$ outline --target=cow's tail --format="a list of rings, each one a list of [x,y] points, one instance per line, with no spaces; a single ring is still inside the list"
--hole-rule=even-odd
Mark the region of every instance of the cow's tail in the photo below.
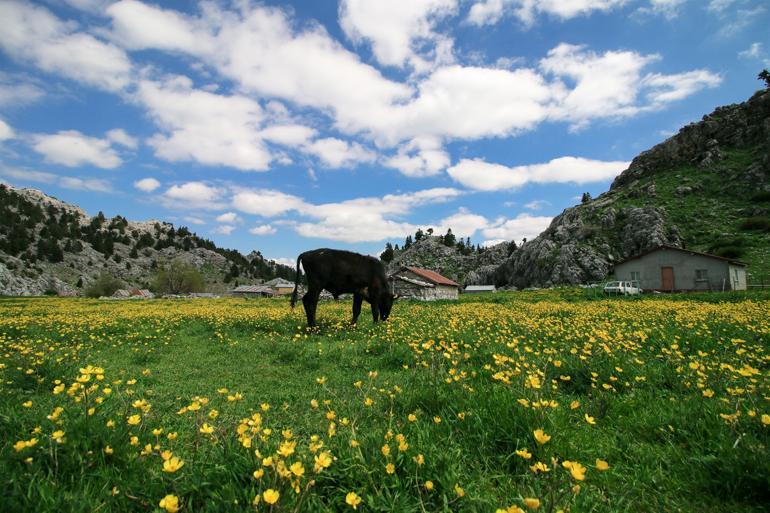
[[[299,286],[300,276],[300,265],[302,258],[302,253],[297,258],[296,269],[295,286],[292,295],[290,304],[292,309],[294,308],[297,301]]]

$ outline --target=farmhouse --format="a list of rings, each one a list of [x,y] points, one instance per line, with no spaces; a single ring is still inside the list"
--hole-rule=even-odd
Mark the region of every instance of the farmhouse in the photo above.
[[[271,288],[265,285],[241,285],[230,291],[230,295],[234,297],[272,297],[275,293]]]
[[[464,288],[464,293],[468,294],[491,293],[497,292],[494,285],[469,285]]]
[[[433,271],[414,267],[403,267],[390,276],[393,292],[404,298],[421,300],[458,299],[459,285],[453,281]]]
[[[666,245],[661,245],[651,250],[625,260],[615,265],[614,272],[616,279],[636,281],[643,290],[666,291],[701,291],[746,290],[746,264],[737,260],[693,251]]]
[[[291,294],[294,289],[294,283],[293,283],[281,278],[276,278],[264,283],[264,285],[270,287],[276,295],[282,295]]]

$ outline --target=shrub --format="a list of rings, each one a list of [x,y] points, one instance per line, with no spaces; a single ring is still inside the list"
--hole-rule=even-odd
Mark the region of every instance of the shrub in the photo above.
[[[755,202],[770,202],[770,191],[766,191],[755,194],[751,198],[751,200]]]
[[[763,216],[757,216],[744,219],[739,225],[741,229],[746,230],[761,231],[770,232],[770,218]]]
[[[113,293],[124,286],[123,282],[110,274],[105,272],[102,272],[94,283],[87,288],[85,292],[85,295],[92,298],[104,296],[111,296]]]
[[[174,294],[200,292],[204,291],[204,282],[203,277],[196,267],[180,260],[175,260],[162,267],[156,276],[153,287],[157,292],[169,294]]]
[[[736,246],[723,246],[712,252],[717,256],[728,258],[737,258],[741,257],[744,253],[744,249],[740,247]]]

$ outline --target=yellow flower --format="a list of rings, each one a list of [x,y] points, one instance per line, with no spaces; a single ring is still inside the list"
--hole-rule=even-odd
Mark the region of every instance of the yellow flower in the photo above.
[[[454,486],[454,490],[458,497],[462,497],[465,495],[465,491],[456,483]]]
[[[206,423],[204,423],[199,430],[201,433],[206,434],[210,434],[214,432],[214,428]]]
[[[428,491],[432,491],[434,487],[434,483],[431,481],[429,480],[424,483],[424,488]]]
[[[169,513],[175,513],[179,511],[179,500],[177,496],[173,495],[166,495],[159,503],[160,508],[164,509]]]
[[[538,509],[540,506],[540,500],[536,498],[524,498],[523,501],[526,507],[533,510]]]
[[[213,409],[208,413],[209,418],[213,420],[217,418],[219,414],[218,410],[214,409]]]
[[[702,391],[702,395],[705,397],[709,398],[713,397],[714,393],[714,391],[710,389],[705,389]]]
[[[577,462],[567,461],[563,461],[563,467],[569,469],[571,474],[573,478],[579,481],[584,481],[585,477],[586,468]]]
[[[253,472],[253,477],[258,480],[262,478],[264,475],[264,469],[258,469]]]
[[[440,424],[442,420],[440,416],[434,416],[433,418],[433,422],[436,424]]]
[[[532,453],[528,452],[526,448],[523,449],[515,451],[516,454],[526,460],[528,460],[532,457]]]
[[[383,455],[387,457],[388,456],[390,455],[390,449],[389,445],[386,444],[382,446],[381,451]]]
[[[178,434],[175,432],[170,432],[172,433],[168,433],[167,438],[170,440],[174,440],[177,438]]]
[[[594,417],[592,417],[587,414],[585,414],[584,417],[587,423],[594,425],[596,424]]]
[[[538,444],[543,445],[548,442],[551,438],[551,436],[544,433],[543,429],[538,429],[533,432],[535,438],[538,443]]]
[[[165,461],[170,459],[173,455],[173,453],[169,450],[165,450],[160,453],[161,458]]]
[[[272,456],[271,456],[264,458],[262,461],[262,465],[266,467],[269,467],[273,465],[273,460]]]
[[[607,461],[599,459],[596,459],[595,465],[598,471],[605,471],[609,469],[609,466]]]
[[[413,459],[418,466],[419,466],[423,465],[425,460],[423,455],[421,454],[416,455],[418,456],[413,457]]]
[[[152,430],[153,434],[153,435],[158,436],[162,434],[163,432],[163,428],[157,428]]]
[[[570,403],[570,408],[572,409],[576,409],[580,406],[580,402],[576,400],[575,400]]]
[[[278,452],[282,457],[287,457],[294,453],[296,445],[296,442],[285,441],[280,444]]]
[[[414,414],[412,413],[408,415],[408,421],[410,422],[414,422],[417,420],[417,416]]]
[[[355,510],[362,501],[362,499],[354,492],[349,492],[346,496],[345,502],[349,505]]]
[[[163,471],[169,473],[173,473],[180,469],[184,465],[184,461],[179,458],[175,456],[164,461],[163,466]]]
[[[190,411],[196,411],[200,410],[201,406],[200,402],[196,401],[193,401],[190,405],[185,408]]]
[[[364,402],[366,406],[371,406],[375,403],[374,402],[371,398],[367,397],[366,397]]]
[[[295,476],[300,477],[304,474],[305,470],[301,462],[297,461],[290,466],[290,470]]]
[[[58,443],[62,443],[65,432],[62,430],[57,430],[52,433],[51,438],[57,442]]]
[[[267,412],[270,408],[270,404],[268,403],[262,403],[260,406],[262,411],[265,412]]]
[[[324,468],[328,468],[332,463],[332,459],[331,455],[329,451],[324,451],[314,457],[315,463],[314,468],[314,472],[318,473],[322,471]]]
[[[268,504],[272,505],[279,501],[280,494],[278,491],[271,489],[267,489],[269,490],[264,491],[262,495],[264,500]]]
[[[392,463],[388,463],[386,466],[386,473],[389,474],[394,474],[395,472],[395,465]]]
[[[114,451],[112,447],[108,445],[103,450],[105,454],[109,455],[113,454]]]
[[[761,421],[763,425],[770,425],[770,415],[766,414],[763,414],[761,417]]]
[[[27,401],[23,403],[22,404],[23,407],[28,408],[32,407],[33,403],[32,401]]]
[[[138,425],[141,421],[141,416],[137,414],[136,414],[129,416],[127,421],[129,425]]]

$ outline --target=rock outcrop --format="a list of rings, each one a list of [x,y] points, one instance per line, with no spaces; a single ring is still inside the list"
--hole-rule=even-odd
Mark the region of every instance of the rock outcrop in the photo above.
[[[636,157],[627,169],[615,178],[609,191],[586,203],[564,210],[545,231],[513,252],[496,271],[495,281],[498,286],[512,285],[520,287],[586,283],[605,279],[616,262],[662,244],[691,247],[706,251],[714,249],[721,238],[727,241],[740,241],[740,215],[767,216],[766,211],[751,207],[751,196],[759,191],[770,191],[770,91],[764,90],[757,93],[745,103],[718,108],[701,121],[682,128],[678,134]],[[762,246],[767,244],[765,235],[752,235],[753,243]]]

